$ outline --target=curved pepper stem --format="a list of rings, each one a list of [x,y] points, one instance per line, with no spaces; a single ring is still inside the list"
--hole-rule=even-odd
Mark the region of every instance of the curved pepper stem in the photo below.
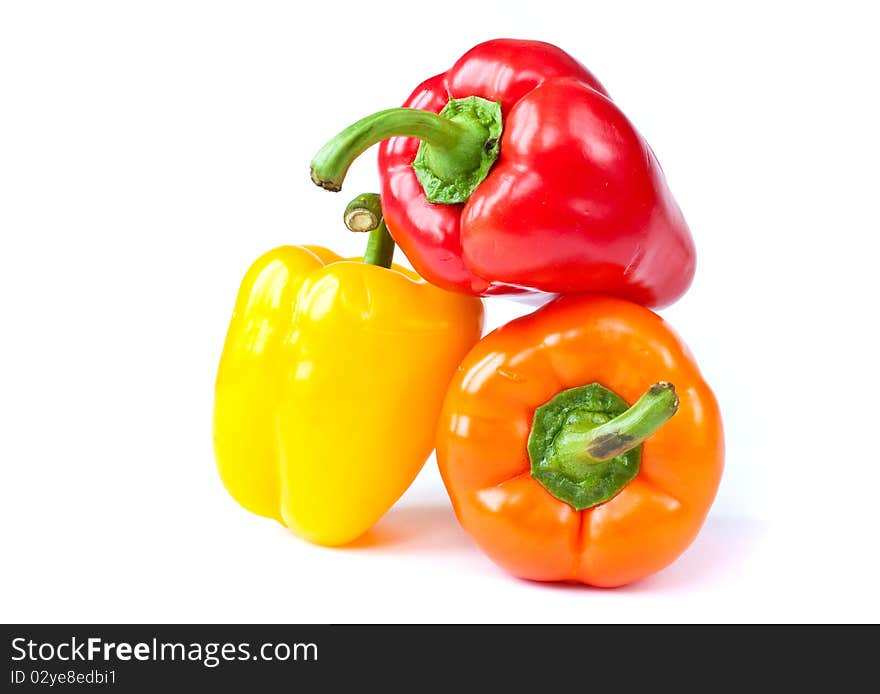
[[[631,408],[616,394],[596,383],[563,391],[535,411],[532,430],[528,444],[532,475],[553,495],[579,511],[608,500],[621,491],[638,473],[641,455],[641,444],[659,429],[677,412],[679,400],[671,383],[661,382],[651,386]]]
[[[350,231],[370,233],[364,257],[364,263],[390,268],[395,250],[395,243],[388,230],[383,218],[380,196],[374,193],[365,193],[352,200],[347,206],[344,213],[344,223]]]
[[[584,431],[578,431],[576,427],[564,426],[558,435],[554,446],[557,454],[568,457],[572,463],[590,465],[610,460],[627,452],[638,446],[653,434],[675,414],[678,408],[679,400],[671,383],[661,382],[652,386],[641,396],[639,400],[623,413],[606,423]]]
[[[311,162],[311,178],[316,185],[333,192],[340,191],[349,167],[358,156],[371,146],[393,136],[415,137],[422,141],[413,166],[429,201],[441,203],[464,203],[486,176],[497,158],[502,127],[500,104],[477,97],[468,97],[463,99],[451,99],[440,114],[413,108],[395,108],[377,112],[358,121],[341,132],[322,147]]]

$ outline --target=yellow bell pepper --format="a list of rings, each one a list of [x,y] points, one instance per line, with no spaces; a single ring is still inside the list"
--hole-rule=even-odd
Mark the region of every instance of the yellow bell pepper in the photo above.
[[[403,267],[389,266],[393,243],[379,216],[370,241],[367,261],[344,259],[323,247],[285,246],[266,253],[253,264],[242,282],[220,362],[215,389],[214,438],[216,460],[223,483],[240,505],[257,514],[277,519],[304,538],[323,545],[340,545],[354,540],[372,526],[411,484],[433,448],[436,424],[445,390],[461,359],[481,336],[483,309],[479,299],[441,290]]]

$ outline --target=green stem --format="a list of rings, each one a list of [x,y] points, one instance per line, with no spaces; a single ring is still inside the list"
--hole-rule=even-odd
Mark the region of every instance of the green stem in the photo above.
[[[565,425],[555,439],[554,447],[556,454],[571,464],[589,465],[610,460],[638,446],[653,434],[676,413],[679,403],[673,384],[662,382],[652,386],[626,411],[607,422],[584,431],[575,426]]]
[[[383,220],[377,228],[371,231],[364,257],[364,263],[378,266],[390,269],[395,249],[395,243],[389,232]]]
[[[346,207],[343,218],[345,225],[350,231],[359,232],[368,232],[377,228],[383,219],[380,196],[375,193],[364,193],[353,199]]]
[[[463,202],[483,179],[497,156],[501,127],[500,105],[475,97],[460,100],[452,99],[440,114],[413,108],[395,108],[377,112],[358,121],[341,132],[322,147],[311,162],[311,178],[316,185],[331,191],[339,191],[349,168],[355,159],[371,146],[393,136],[415,137],[423,141],[414,167],[431,202]]]
[[[344,215],[344,222],[349,230],[359,232],[370,232],[364,257],[364,263],[390,268],[395,250],[395,243],[388,230],[382,215],[380,196],[374,193],[366,193],[355,198],[347,206]]]
[[[650,387],[634,405],[630,406],[618,395],[597,383],[567,389],[559,393],[546,403],[535,410],[528,445],[532,476],[554,496],[577,510],[589,508],[613,498],[638,474],[641,457],[641,444],[669,420],[678,409],[679,401],[672,384],[661,382]]]

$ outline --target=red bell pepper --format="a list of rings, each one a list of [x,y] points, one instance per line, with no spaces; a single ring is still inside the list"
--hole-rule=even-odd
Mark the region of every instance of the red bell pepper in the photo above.
[[[693,278],[696,260],[692,238],[652,150],[586,67],[555,46],[541,42],[501,39],[485,42],[468,51],[451,69],[420,84],[401,108],[385,110],[356,122],[324,146],[312,162],[312,180],[328,190],[339,190],[350,163],[369,146],[384,140],[379,153],[382,207],[389,230],[414,267],[425,278],[443,288],[479,295],[518,293],[533,291],[563,294],[593,292],[612,294],[652,307],[668,306],[685,292]]]

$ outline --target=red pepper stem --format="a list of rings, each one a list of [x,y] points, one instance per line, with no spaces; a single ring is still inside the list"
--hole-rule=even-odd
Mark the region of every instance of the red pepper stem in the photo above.
[[[449,204],[465,202],[473,191],[486,176],[497,158],[502,127],[500,105],[475,96],[462,99],[451,99],[441,113],[409,108],[397,108],[381,111],[358,121],[341,132],[322,147],[311,162],[311,178],[316,185],[331,191],[339,191],[349,168],[355,159],[371,146],[394,135],[421,139],[421,145],[413,163],[413,167],[429,201]]]
[[[478,160],[483,141],[475,142],[467,127],[429,111],[407,108],[393,108],[375,113],[360,120],[345,129],[321,148],[311,163],[311,178],[317,185],[331,191],[339,191],[350,166],[356,158],[371,146],[393,136],[415,137],[441,151],[455,153],[464,159]]]
[[[364,263],[390,268],[395,250],[395,243],[388,230],[382,215],[380,196],[374,193],[365,193],[352,200],[345,209],[344,218],[345,225],[350,231],[370,233],[364,257]]]

